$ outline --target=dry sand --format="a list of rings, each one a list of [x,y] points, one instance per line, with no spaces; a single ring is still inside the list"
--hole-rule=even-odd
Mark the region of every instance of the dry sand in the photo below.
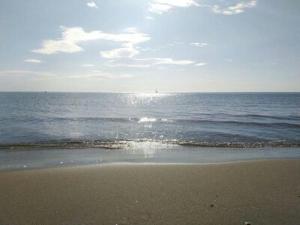
[[[300,160],[280,160],[276,161],[263,161],[236,163],[217,165],[158,165],[104,166],[72,168],[47,169],[28,171],[0,172],[0,225],[59,225],[87,225],[91,224],[120,225],[125,224],[150,225],[201,225],[230,225],[239,224],[280,225],[295,225],[300,224]]]

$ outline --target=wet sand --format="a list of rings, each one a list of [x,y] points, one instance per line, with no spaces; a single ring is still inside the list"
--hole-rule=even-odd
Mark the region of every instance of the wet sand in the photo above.
[[[289,225],[300,224],[300,160],[271,160],[269,161],[257,161],[211,165],[119,165],[67,168],[46,169],[22,171],[0,172],[0,224],[7,225],[59,225],[88,225],[92,224],[119,225],[126,224],[135,225],[184,225],[217,224],[228,225],[239,224]]]

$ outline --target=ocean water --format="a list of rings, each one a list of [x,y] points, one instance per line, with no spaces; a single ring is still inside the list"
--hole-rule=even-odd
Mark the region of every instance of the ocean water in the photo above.
[[[74,148],[78,149],[85,148],[128,149],[144,146],[163,146],[167,148],[172,146],[247,148],[282,147],[300,147],[300,93],[190,93],[182,94],[170,93],[128,94],[106,93],[0,93],[0,148],[5,150],[22,148],[65,148],[63,149]]]

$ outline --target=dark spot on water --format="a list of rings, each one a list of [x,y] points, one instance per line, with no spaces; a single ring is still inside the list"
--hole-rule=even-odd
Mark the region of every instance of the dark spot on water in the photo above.
[[[214,204],[210,204],[210,206],[212,209],[215,205]]]

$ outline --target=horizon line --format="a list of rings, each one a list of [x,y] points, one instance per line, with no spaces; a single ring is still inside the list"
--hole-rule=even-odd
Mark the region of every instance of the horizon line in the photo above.
[[[84,93],[82,94],[86,93],[113,94],[131,94],[150,93],[155,93],[155,91],[151,92],[149,91],[139,92],[141,91],[135,92],[127,92],[107,91],[46,91],[48,90],[42,91],[1,91],[0,89],[0,93]],[[255,93],[300,93],[300,91],[176,91],[165,91],[167,92],[161,91],[163,92],[158,92],[158,94],[188,94],[207,93],[250,93],[248,94]]]

